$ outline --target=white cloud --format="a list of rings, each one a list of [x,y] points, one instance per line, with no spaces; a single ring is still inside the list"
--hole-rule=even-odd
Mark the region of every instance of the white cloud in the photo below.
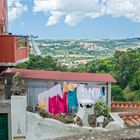
[[[64,21],[68,26],[72,26],[76,25],[82,21],[85,17],[90,17],[92,18],[94,16],[93,13],[96,13],[96,17],[101,15],[101,8],[99,2],[99,0],[34,0],[34,12],[43,12],[48,15],[48,14],[52,14],[51,15],[49,18],[49,22],[48,20],[47,25],[53,25],[59,23],[61,18],[64,17]],[[55,13],[62,13],[60,14],[53,14]]]
[[[74,12],[72,13],[70,13],[66,15],[65,19],[65,23],[69,26],[73,26],[78,25],[85,17],[83,12],[83,15],[80,11],[80,13]]]
[[[34,0],[34,4],[33,11],[36,12],[44,12],[47,16],[50,15],[48,19],[47,26],[53,25],[59,23],[61,19],[64,19],[65,24],[69,25],[67,26],[72,26],[76,25],[82,21],[83,19],[88,17],[89,18],[94,19],[101,16],[106,15],[110,15],[114,17],[124,17],[136,22],[140,22],[140,0]]]
[[[46,23],[47,26],[54,25],[60,22],[61,18],[63,15],[63,13],[59,12],[52,12],[51,15],[48,20],[47,25]]]
[[[138,22],[140,22],[140,0],[108,0],[106,4],[106,14],[109,14],[115,17],[122,17],[120,16],[128,18],[133,21]]]
[[[23,12],[27,10],[27,5],[22,4],[21,1],[22,0],[8,0],[8,17],[11,22],[13,20],[20,16]]]

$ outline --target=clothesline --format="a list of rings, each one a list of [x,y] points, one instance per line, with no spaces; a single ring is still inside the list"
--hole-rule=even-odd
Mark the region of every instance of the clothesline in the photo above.
[[[72,83],[68,84],[65,81],[63,84],[63,91],[62,93],[62,88],[60,83],[57,85],[48,90],[44,91],[44,92],[39,94],[38,97],[38,103],[40,108],[44,109],[53,114],[57,114],[66,113],[66,114],[71,113],[72,108],[75,108],[76,111],[78,108],[78,102],[82,99],[88,99],[93,101],[94,102],[99,101],[97,100],[101,99],[105,101],[105,88],[102,87],[102,88],[98,86],[98,88],[95,88],[95,85],[94,88],[87,88],[84,84],[78,85]],[[68,113],[67,111],[68,109]]]

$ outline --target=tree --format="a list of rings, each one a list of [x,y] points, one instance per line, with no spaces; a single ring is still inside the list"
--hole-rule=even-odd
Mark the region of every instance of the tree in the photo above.
[[[135,72],[132,82],[130,82],[130,88],[133,90],[140,90],[140,69],[139,69]]]
[[[112,100],[115,101],[123,101],[124,99],[122,90],[119,85],[113,85],[112,88]]]

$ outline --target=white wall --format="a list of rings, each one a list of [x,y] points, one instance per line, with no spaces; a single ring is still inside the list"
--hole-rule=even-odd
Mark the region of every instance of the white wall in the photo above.
[[[87,127],[81,127],[71,124],[65,124],[56,120],[52,119],[48,119],[46,118],[44,119],[39,116],[39,115],[28,112],[27,113],[27,140],[46,140],[50,138],[56,138],[66,136],[82,134],[87,133],[99,131],[104,131],[104,128],[103,130],[95,128]]]
[[[12,140],[14,137],[21,136],[26,136],[26,113],[27,101],[27,97],[25,96],[11,96],[11,112],[12,128]],[[19,128],[19,132],[18,130]]]

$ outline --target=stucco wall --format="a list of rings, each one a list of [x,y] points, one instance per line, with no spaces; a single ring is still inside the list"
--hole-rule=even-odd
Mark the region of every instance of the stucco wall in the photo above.
[[[27,101],[27,97],[25,96],[12,96],[11,99],[11,112],[12,128],[12,136],[13,140],[14,140],[14,137],[21,136],[19,137],[23,136],[26,136],[26,113]]]
[[[54,138],[66,136],[77,135],[92,132],[96,132],[100,130],[98,129],[94,129],[90,127],[80,127],[72,124],[70,125],[65,124],[53,119],[49,119],[45,118],[46,119],[41,118],[39,115],[28,112],[27,113],[27,140],[45,140],[47,138]],[[105,131],[103,128],[101,131]]]

